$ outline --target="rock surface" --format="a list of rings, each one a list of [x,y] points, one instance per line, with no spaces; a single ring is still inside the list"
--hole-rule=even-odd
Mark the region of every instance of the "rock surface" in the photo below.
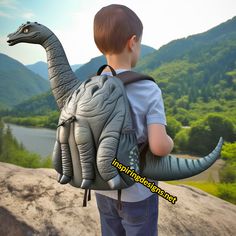
[[[64,186],[57,183],[55,170],[49,169],[28,169],[5,163],[0,163],[0,235],[6,236],[45,235],[80,236],[101,235],[100,230],[99,214],[96,205],[96,199],[92,190],[92,200],[88,202],[87,208],[82,208],[83,196],[84,190],[74,188],[69,185]],[[185,186],[175,186],[160,182],[159,187],[173,195],[179,197],[175,205],[160,197],[159,222],[159,236],[178,235],[212,235],[235,235],[236,229],[235,218],[236,220],[236,206],[206,193],[193,187]]]

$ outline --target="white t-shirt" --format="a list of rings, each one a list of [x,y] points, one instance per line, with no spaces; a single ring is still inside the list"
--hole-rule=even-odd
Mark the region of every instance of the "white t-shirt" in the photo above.
[[[147,128],[148,124],[161,124],[166,125],[166,119],[161,91],[157,84],[149,80],[142,80],[126,85],[125,87],[128,99],[130,103],[131,113],[138,142],[138,143],[142,143],[146,141],[148,137]],[[153,194],[150,189],[144,186],[140,183],[135,183],[130,187],[122,190],[121,201],[130,202],[134,202],[141,201],[149,197]],[[98,193],[114,199],[118,198],[118,190],[94,190]],[[123,68],[115,71],[118,74],[124,71]],[[111,75],[111,72],[105,72],[101,74]],[[158,181],[150,180],[157,185]]]

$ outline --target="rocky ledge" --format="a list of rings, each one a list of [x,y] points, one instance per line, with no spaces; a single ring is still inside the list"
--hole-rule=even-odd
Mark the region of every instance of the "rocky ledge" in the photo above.
[[[0,163],[0,235],[8,236],[43,235],[83,236],[94,235],[92,236],[101,235],[100,230],[99,214],[96,205],[96,199],[92,190],[92,199],[86,208],[82,207],[84,190],[74,188],[69,185],[64,186],[57,183],[56,178],[56,172],[52,169],[30,169],[4,163]],[[175,205],[160,197],[159,222],[159,236],[188,235],[214,236],[227,235],[235,235],[236,229],[235,218],[236,220],[236,206],[206,193],[195,188],[183,185],[179,186],[175,186],[160,182],[159,187],[171,194],[177,196],[178,199]]]

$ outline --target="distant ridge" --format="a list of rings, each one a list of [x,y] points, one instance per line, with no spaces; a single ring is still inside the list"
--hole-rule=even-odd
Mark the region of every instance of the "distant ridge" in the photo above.
[[[185,38],[174,40],[167,44],[163,46],[158,50],[150,55],[148,55],[145,59],[140,61],[137,70],[141,71],[145,71],[152,70],[165,63],[180,59],[194,60],[198,60],[200,54],[217,44],[222,42],[226,42],[231,39],[236,39],[236,16],[231,19],[205,32],[194,35],[189,36]]]
[[[152,49],[141,59],[135,69],[139,72],[149,74],[157,81],[158,85],[162,90],[167,114],[174,117],[184,125],[188,125],[189,121],[196,120],[196,117],[188,115],[194,110],[200,109],[199,104],[215,101],[210,110],[204,110],[205,113],[198,117],[210,112],[229,110],[229,116],[232,116],[235,109],[236,95],[236,17],[231,19],[203,33],[172,41],[158,50]],[[38,114],[42,111],[53,107],[53,98],[50,92],[42,96],[38,96],[17,106],[21,113],[25,111],[25,115],[30,114]],[[96,73],[99,66],[105,63],[104,57],[100,56],[91,59],[90,61],[79,68],[76,72],[77,77],[84,80],[93,73]],[[57,110],[55,105],[53,110]]]
[[[0,103],[2,106],[9,107],[13,106],[35,95],[45,92],[49,89],[49,85],[48,81],[46,81],[41,77],[30,70],[18,61],[4,54],[0,53]]]
[[[97,71],[100,66],[106,63],[105,57],[103,56],[100,56],[93,58],[87,63],[82,66],[77,70],[75,72],[76,76],[82,80],[85,80],[92,75],[96,74]],[[141,48],[140,58],[142,58],[156,51],[157,50],[153,48],[145,45],[142,45]]]
[[[27,65],[26,65],[28,69],[29,69],[35,73],[39,75],[46,80],[48,80],[48,70],[47,63],[42,61],[40,61],[33,64]]]
[[[26,64],[27,68],[28,68],[35,73],[39,75],[46,80],[48,80],[48,67],[46,62],[40,61],[33,64],[27,65]],[[72,70],[75,71],[81,67],[83,65],[81,64],[74,64],[76,65],[71,65]]]

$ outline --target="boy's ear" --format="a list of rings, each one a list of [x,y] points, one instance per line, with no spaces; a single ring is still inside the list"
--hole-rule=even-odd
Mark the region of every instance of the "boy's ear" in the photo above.
[[[132,51],[134,50],[135,44],[136,42],[137,44],[137,37],[138,36],[134,35],[128,40],[127,45],[129,50]]]

